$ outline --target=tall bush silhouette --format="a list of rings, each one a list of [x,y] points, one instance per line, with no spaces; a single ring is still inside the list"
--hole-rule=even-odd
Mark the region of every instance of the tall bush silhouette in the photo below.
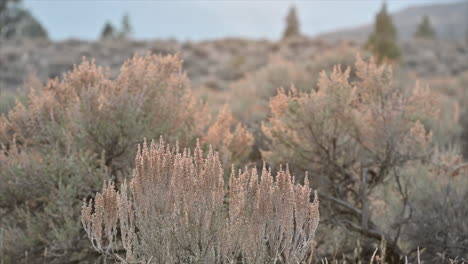
[[[415,37],[418,38],[429,39],[433,39],[436,37],[436,33],[431,24],[429,17],[426,14],[425,17],[424,15],[420,24],[419,24],[417,29],[415,33]]]
[[[133,33],[133,28],[130,22],[130,18],[129,14],[125,14],[122,18],[121,25],[121,29],[119,33],[119,36],[122,38],[130,38]]]
[[[291,37],[300,36],[301,34],[300,29],[300,25],[299,20],[297,14],[296,8],[295,6],[291,6],[289,10],[288,14],[286,18],[286,27],[283,33],[283,39],[286,39]]]
[[[390,14],[388,14],[385,2],[377,15],[375,20],[374,29],[369,38],[365,46],[377,59],[379,63],[386,59],[393,61],[398,60],[401,56],[401,52],[397,42],[397,30],[391,18]]]
[[[107,22],[106,22],[101,33],[101,39],[108,39],[115,38],[117,33],[116,30],[112,24],[113,23]]]

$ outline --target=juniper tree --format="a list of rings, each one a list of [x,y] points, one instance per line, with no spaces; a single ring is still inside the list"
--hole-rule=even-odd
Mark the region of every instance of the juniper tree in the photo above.
[[[105,24],[101,34],[101,39],[115,38],[115,32],[116,34],[114,26],[109,22],[105,22],[107,23]]]
[[[288,14],[286,18],[286,27],[283,34],[283,39],[285,39],[296,36],[300,36],[301,35],[300,30],[300,24],[298,20],[297,14],[295,6],[291,6]]]
[[[433,39],[436,37],[436,33],[431,24],[429,17],[426,15],[425,15],[422,20],[420,24],[419,24],[414,36],[417,38],[429,39]]]
[[[386,4],[384,3],[379,13],[377,14],[374,27],[374,32],[370,35],[368,40],[365,46],[366,49],[373,53],[379,63],[385,59],[394,60],[398,60],[401,56],[401,52],[397,42],[397,30],[394,24],[390,15],[388,14]]]
[[[120,35],[122,38],[126,38],[130,37],[133,33],[133,29],[130,22],[130,18],[128,14],[125,14],[122,18]]]
[[[9,39],[10,38],[21,36],[21,37],[40,38],[47,38],[48,35],[45,29],[40,23],[28,10],[23,8],[20,0],[0,0],[0,37]]]

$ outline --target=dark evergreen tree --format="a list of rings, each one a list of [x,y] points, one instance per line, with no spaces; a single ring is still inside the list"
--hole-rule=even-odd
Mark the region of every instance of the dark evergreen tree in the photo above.
[[[20,0],[0,0],[0,38],[5,38],[7,39],[17,37],[45,38],[48,38],[47,33],[43,26],[34,18],[28,10],[22,8]]]
[[[415,37],[418,38],[429,39],[433,39],[436,37],[436,33],[431,24],[429,17],[426,15],[425,15],[422,20],[418,27],[416,32],[415,33]]]
[[[397,31],[395,26],[390,15],[388,14],[386,4],[384,3],[379,13],[377,14],[374,27],[374,32],[370,35],[368,40],[365,46],[376,58],[379,63],[386,59],[393,61],[398,60],[401,56],[401,52],[397,42]]]
[[[115,30],[114,26],[109,22],[106,22],[103,29],[101,33],[101,39],[107,39],[114,38],[116,33]]]
[[[126,14],[122,17],[121,28],[122,26],[120,33],[120,37],[125,38],[130,38],[133,33],[133,29],[130,22],[130,18],[128,14]]]
[[[283,39],[301,35],[300,30],[300,25],[297,14],[295,6],[291,6],[291,7],[288,14],[286,18],[286,27],[283,34]]]

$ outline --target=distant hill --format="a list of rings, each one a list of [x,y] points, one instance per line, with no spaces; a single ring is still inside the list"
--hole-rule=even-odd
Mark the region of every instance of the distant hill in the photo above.
[[[437,4],[416,6],[407,8],[392,14],[393,20],[398,30],[400,40],[407,40],[412,38],[417,26],[424,15],[428,15],[439,39],[444,40],[465,40],[468,29],[468,1],[466,1],[443,4]],[[318,36],[333,41],[340,40],[350,40],[358,42],[365,42],[373,29],[373,24],[368,24],[348,29],[344,29]]]

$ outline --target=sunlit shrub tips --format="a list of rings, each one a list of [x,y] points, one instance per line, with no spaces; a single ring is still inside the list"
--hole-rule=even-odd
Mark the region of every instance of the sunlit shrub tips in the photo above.
[[[161,141],[158,146],[154,142],[148,147],[145,143],[137,153],[136,164],[130,184],[123,183],[118,192],[112,184],[108,184],[96,197],[94,201],[84,202],[82,210],[82,222],[95,249],[102,253],[130,263],[137,262],[147,263],[151,260],[157,263],[245,263],[310,263],[313,251],[314,234],[319,221],[318,202],[317,198],[311,203],[311,190],[307,181],[304,186],[293,184],[294,180],[287,170],[280,170],[274,179],[270,171],[264,167],[260,176],[255,169],[237,173],[233,171],[229,181],[225,181],[221,162],[217,153],[210,150],[205,158],[199,143],[193,153],[188,149],[180,150],[178,146],[170,147]],[[118,253],[122,247],[125,255]]]

